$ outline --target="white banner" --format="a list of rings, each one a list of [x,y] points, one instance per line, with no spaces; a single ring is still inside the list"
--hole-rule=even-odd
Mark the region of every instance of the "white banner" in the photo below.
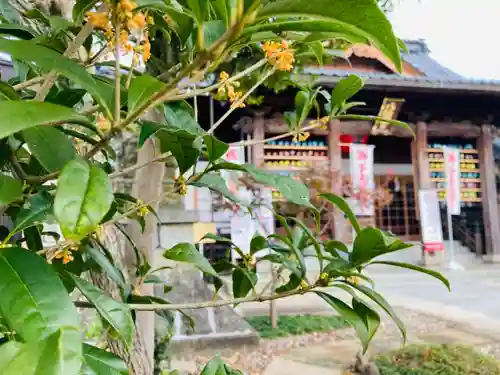
[[[424,244],[424,251],[428,252],[441,251],[444,249],[441,219],[438,202],[437,191],[434,189],[424,189],[419,191],[419,197],[420,219],[422,236],[422,240]]]
[[[354,144],[350,144],[350,169],[353,192],[356,194],[374,189],[374,145]],[[374,212],[374,206],[372,200],[365,201],[353,200],[353,209],[355,214],[361,216],[373,216]]]
[[[460,157],[459,150],[446,147],[444,149],[445,168],[446,184],[446,199],[448,212],[452,215],[459,215],[461,207],[460,178]]]

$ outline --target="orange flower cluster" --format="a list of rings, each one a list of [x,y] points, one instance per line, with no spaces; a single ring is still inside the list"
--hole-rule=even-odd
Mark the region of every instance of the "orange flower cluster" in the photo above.
[[[220,74],[220,80],[223,84],[219,87],[217,92],[218,96],[222,96],[226,95],[231,103],[231,107],[236,108],[245,108],[245,103],[239,100],[243,97],[243,92],[235,90],[240,86],[240,83],[236,81],[231,82],[227,82],[229,76],[227,72],[223,71]]]
[[[268,41],[263,44],[262,48],[269,62],[279,70],[284,71],[291,71],[293,68],[293,63],[295,60],[293,50],[290,49],[287,42],[283,40],[281,43],[271,41],[271,42]]]
[[[293,142],[301,142],[305,141],[309,138],[310,134],[309,132],[300,132],[300,131],[296,133],[293,138]]]
[[[137,4],[129,0],[120,0],[117,5],[111,4],[111,12],[93,12],[91,11],[86,13],[88,21],[92,23],[95,28],[103,30],[104,34],[108,41],[110,48],[114,48],[115,40],[115,29],[113,23],[120,23],[123,27],[120,33],[120,43],[124,53],[134,52],[142,54],[144,62],[149,61],[151,54],[151,46],[148,34],[146,30],[148,25],[152,23],[152,18],[147,16],[141,12],[133,12],[137,8]],[[140,34],[139,41],[135,46],[129,42],[129,33]],[[109,0],[105,2],[111,3]]]
[[[78,250],[77,246],[72,245],[65,248],[59,251],[54,257],[56,259],[62,259],[63,264],[67,264],[74,260],[72,253],[73,252]]]

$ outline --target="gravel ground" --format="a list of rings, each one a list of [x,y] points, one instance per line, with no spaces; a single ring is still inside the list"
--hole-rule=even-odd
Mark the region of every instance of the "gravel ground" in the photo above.
[[[269,365],[275,356],[282,355],[291,349],[329,342],[333,340],[350,340],[356,338],[354,331],[348,328],[324,333],[320,333],[269,340],[262,340],[258,346],[215,350],[205,350],[194,355],[194,360],[200,369],[205,365],[207,361],[218,354],[234,368],[239,369],[250,375],[259,375]],[[401,309],[397,309],[398,314],[405,324],[410,342],[415,335],[436,332],[446,328],[453,328],[454,324],[432,317],[411,311]],[[376,336],[375,340],[387,341],[391,340],[401,340],[401,336],[396,325],[388,319],[383,319],[380,329]],[[500,358],[500,344],[495,344],[477,348],[486,353],[494,355]],[[177,359],[193,361],[193,353],[188,356]]]

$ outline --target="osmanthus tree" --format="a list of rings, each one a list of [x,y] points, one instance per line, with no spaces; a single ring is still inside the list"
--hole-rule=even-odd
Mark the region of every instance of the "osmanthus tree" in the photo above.
[[[0,245],[0,374],[139,374],[123,352],[91,345],[84,340],[77,307],[93,308],[99,315],[110,338],[119,339],[128,350],[132,347],[135,311],[165,312],[256,301],[267,301],[298,294],[316,293],[354,327],[365,350],[380,324],[380,316],[374,305],[390,315],[405,336],[404,326],[382,295],[375,291],[373,283],[363,270],[373,264],[405,267],[435,276],[449,287],[448,282],[440,274],[408,264],[375,260],[380,255],[404,249],[411,246],[376,228],[361,228],[343,198],[325,192],[320,198],[344,212],[357,234],[352,249],[337,240],[323,240],[297,218],[277,216],[285,229],[284,235],[254,236],[241,264],[219,263],[212,266],[192,243],[180,243],[162,254],[169,260],[189,263],[221,282],[218,272],[232,271],[234,299],[172,305],[153,296],[137,296],[138,284],[130,284],[101,239],[101,232],[127,218],[143,224],[154,202],[144,202],[112,187],[116,176],[148,167],[148,163],[138,163],[125,171],[114,168],[112,142],[125,132],[137,134],[139,147],[153,138],[163,153],[151,162],[175,159],[177,171],[176,183],[158,199],[186,193],[188,186],[208,188],[224,195],[227,199],[240,204],[226,186],[220,172],[226,170],[242,171],[259,184],[275,187],[289,201],[315,212],[307,186],[291,178],[270,174],[252,165],[237,165],[222,160],[229,146],[214,136],[215,129],[267,79],[280,72],[298,70],[298,51],[310,51],[321,60],[324,43],[331,40],[373,44],[401,69],[400,46],[387,19],[374,0],[144,0],[78,0],[74,7],[71,21],[34,9],[20,16],[5,2],[1,3],[0,51],[12,57],[17,76],[0,82],[0,204],[5,221],[11,221]],[[287,114],[291,136],[303,137],[315,126],[327,126],[330,120],[348,118],[349,100],[362,86],[362,81],[353,75],[338,84],[330,95],[322,94],[328,102],[324,116],[305,124],[321,90],[305,88],[296,95],[295,111]],[[228,112],[206,132],[196,121],[197,113],[185,100],[210,92],[230,101]],[[254,257],[259,251],[267,252],[260,258],[275,263],[288,279],[274,290],[255,291],[258,276],[254,269]],[[240,71],[218,74],[218,81],[205,89],[195,86],[221,64],[238,57],[239,53],[262,50],[262,58]],[[159,37],[171,42],[165,62],[171,65],[166,71],[157,66],[142,74],[137,67],[151,59],[151,45]],[[113,298],[86,277],[88,271],[103,273],[120,287],[120,298]],[[303,252],[313,247],[321,269],[318,279],[309,279]],[[99,58],[108,51],[115,55],[113,79],[91,73],[96,65],[110,65]],[[205,375],[240,373],[216,358],[203,369]],[[137,249],[136,275],[142,283],[151,270]],[[337,287],[353,296],[347,303],[326,292],[324,287]],[[254,85],[244,91],[238,80],[250,75],[256,77]],[[120,65],[124,51],[133,53],[131,66]],[[202,171],[193,168],[202,156],[209,163]],[[63,236],[47,230],[47,224],[57,223]],[[74,303],[75,290],[85,297],[86,302]],[[55,237],[50,247],[42,240],[49,236]],[[368,120],[376,118],[353,116]]]

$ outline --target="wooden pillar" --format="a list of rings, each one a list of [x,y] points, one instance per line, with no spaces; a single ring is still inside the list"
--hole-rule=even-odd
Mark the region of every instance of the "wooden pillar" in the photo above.
[[[500,222],[498,216],[497,192],[496,185],[495,165],[494,161],[492,127],[489,125],[482,125],[480,138],[478,146],[479,150],[481,181],[483,214],[485,231],[485,236],[486,254],[484,258],[485,262],[500,262]]]
[[[424,122],[418,122],[416,125],[416,138],[413,151],[416,155],[416,172],[418,176],[416,187],[416,190],[415,195],[417,208],[419,205],[419,194],[418,190],[423,189],[429,189],[433,187],[429,171],[429,164],[427,148],[428,146],[428,139],[427,124]],[[422,261],[424,265],[436,265],[442,263],[444,256],[444,251],[439,251],[430,253],[424,252],[424,248],[422,246]],[[417,211],[420,212],[420,206]]]
[[[331,192],[342,197],[342,179],[343,175],[342,166],[342,157],[340,144],[341,124],[337,119],[330,122],[328,137],[328,146],[329,168],[332,173],[332,179]],[[331,230],[334,237],[340,240],[344,240],[343,235],[344,219],[343,215],[336,209],[332,207],[331,218]]]
[[[255,112],[253,123],[253,140],[258,141],[263,141],[265,138],[265,123],[264,114],[261,112]],[[253,146],[253,164],[259,167],[263,165],[264,161],[264,143],[260,142]]]

